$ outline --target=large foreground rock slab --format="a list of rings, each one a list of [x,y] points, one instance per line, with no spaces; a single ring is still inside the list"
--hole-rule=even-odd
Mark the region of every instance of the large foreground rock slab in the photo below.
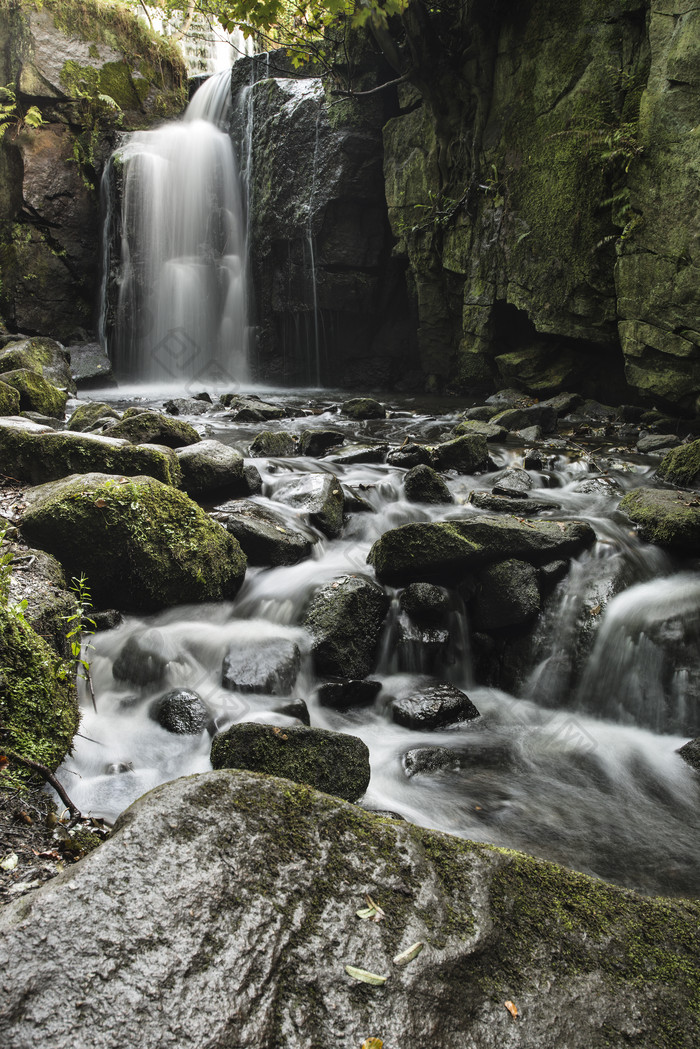
[[[467,518],[431,523],[412,523],[387,531],[372,545],[367,561],[373,565],[378,579],[391,585],[402,585],[413,582],[445,583],[452,585],[480,566],[512,558],[536,564],[573,556],[593,544],[596,535],[590,525],[576,521],[541,521],[523,522],[514,517],[499,518],[477,515]]]
[[[119,818],[113,838],[33,895],[8,906],[0,918],[2,940],[0,1037],[15,1049],[121,1049],[125,1046],[224,1049],[358,1049],[368,1037],[380,1037],[386,1047],[432,1046],[449,1049],[591,1049],[598,1047],[697,1046],[700,1026],[694,1005],[700,956],[698,903],[648,899],[539,861],[371,815],[354,806],[285,781],[243,772],[224,771],[177,780],[148,793]],[[355,982],[344,969],[349,964],[389,977],[381,988]],[[387,914],[380,924],[355,917],[368,893]],[[391,959],[418,940],[426,944],[421,954],[402,968]],[[520,1018],[512,1018],[504,1002],[515,1002]]]
[[[22,533],[29,541],[58,557],[68,577],[86,574],[97,607],[115,607],[132,611],[152,611],[178,604],[217,601],[234,597],[245,575],[246,559],[235,539],[218,523],[210,519],[190,497],[150,477],[127,477],[92,473],[73,476],[29,490],[26,497],[28,505],[21,521]]]

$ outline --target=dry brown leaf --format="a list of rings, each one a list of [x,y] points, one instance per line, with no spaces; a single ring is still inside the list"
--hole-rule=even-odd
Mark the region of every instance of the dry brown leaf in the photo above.
[[[518,1009],[512,1001],[508,1000],[504,1003],[506,1008],[513,1018],[518,1018]]]

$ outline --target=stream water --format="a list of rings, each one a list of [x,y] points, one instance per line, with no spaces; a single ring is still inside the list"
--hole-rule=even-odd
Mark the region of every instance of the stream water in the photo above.
[[[700,815],[698,778],[675,751],[700,729],[697,706],[700,623],[700,572],[675,563],[658,548],[642,544],[616,509],[622,491],[650,481],[654,461],[618,450],[611,460],[554,449],[544,469],[530,472],[535,484],[531,496],[562,507],[541,512],[540,518],[588,520],[598,535],[597,545],[577,559],[549,597],[529,646],[516,696],[475,681],[470,626],[458,594],[452,594],[449,639],[434,667],[420,645],[396,645],[398,602],[392,603],[373,678],[383,686],[373,705],[341,712],[319,705],[307,637],[300,624],[306,604],[319,585],[348,573],[374,577],[365,557],[381,533],[406,522],[458,518],[477,512],[467,499],[471,489],[492,487],[491,475],[446,477],[455,505],[436,507],[408,502],[403,493],[404,470],[381,463],[345,463],[327,458],[254,459],[264,485],[254,501],[284,514],[293,526],[314,536],[313,556],[291,567],[250,569],[234,603],[172,609],[147,619],[129,617],[116,629],[93,636],[91,657],[98,713],[94,714],[84,694],[81,734],[60,775],[80,809],[111,819],[146,790],[172,777],[209,770],[210,734],[172,735],[148,716],[154,700],[176,685],[199,693],[217,730],[244,719],[291,726],[295,722],[274,710],[280,698],[239,694],[221,688],[221,663],[228,649],[262,637],[295,639],[303,653],[302,670],[292,693],[308,702],[312,725],[359,735],[370,749],[372,778],[363,806],[398,813],[408,820],[470,838],[521,849],[650,893],[697,895],[700,891]],[[244,454],[259,429],[333,428],[343,431],[349,441],[399,446],[408,438],[434,443],[456,420],[456,407],[393,401],[388,419],[356,424],[341,416],[329,392],[274,393],[297,416],[267,425],[236,423],[214,413],[188,419],[202,434],[235,446]],[[404,728],[392,722],[387,702],[429,669],[466,691],[482,715],[476,720],[432,733]],[[369,503],[372,511],[349,513],[340,537],[330,541],[277,496],[283,484],[308,472],[330,471]],[[114,660],[132,635],[155,637],[169,657],[165,679],[135,688],[113,675]],[[435,746],[450,750],[439,771],[420,771],[407,752]],[[162,409],[163,392],[121,390],[94,395]],[[494,444],[489,452],[499,466],[523,462],[522,447]]]

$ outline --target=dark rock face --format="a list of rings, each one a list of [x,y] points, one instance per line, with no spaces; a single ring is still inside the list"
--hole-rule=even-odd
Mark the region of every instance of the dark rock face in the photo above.
[[[124,1045],[156,1046],[166,1038],[183,1049],[230,1046],[232,1029],[240,1049],[309,1049],[310,1045],[360,1047],[369,1034],[379,1033],[387,1046],[438,1046],[442,1049],[500,1049],[509,1043],[518,1049],[590,1049],[606,1041],[636,1049],[697,1043],[698,1020],[692,1005],[698,962],[698,903],[643,897],[515,852],[504,852],[379,816],[300,786],[247,772],[222,771],[168,782],[140,799],[118,820],[113,837],[45,887],[4,909],[0,922],[5,949],[14,962],[3,974],[4,1028],[14,1049],[36,1047],[37,1029],[53,1049],[123,1049]],[[346,963],[389,977],[383,988],[361,986],[346,975]],[[392,918],[377,924],[354,917],[368,892]],[[396,953],[418,941],[427,944],[420,955],[401,970],[391,962]],[[94,971],[110,972],[110,1010],[104,1010],[104,991]],[[503,1005],[514,1000],[522,1019],[514,1020]],[[154,982],[162,1010],[152,1008]],[[95,899],[103,901],[96,932]]]
[[[409,694],[395,698],[391,704],[392,718],[399,724],[409,728],[431,730],[480,717],[479,712],[467,695],[453,685],[437,681],[430,681],[424,685],[412,688]]]
[[[242,493],[247,491],[247,485],[243,476],[244,464],[242,456],[234,449],[217,440],[207,439],[178,449],[177,458],[182,474],[182,486],[189,494],[194,496],[231,490]]]
[[[65,3],[5,5],[0,36],[0,83],[16,85],[20,113],[37,104],[45,122],[39,129],[9,129],[0,148],[0,238],[3,262],[3,284],[0,293],[0,312],[11,328],[32,334],[43,333],[68,341],[75,331],[93,326],[99,278],[99,183],[102,166],[113,147],[117,126],[126,131],[180,111],[185,70],[167,45],[158,46],[131,12],[116,13],[103,5],[82,5],[69,0]],[[110,97],[118,107],[101,100]]]
[[[492,493],[497,496],[514,497],[527,497],[527,493],[533,486],[533,482],[527,471],[519,467],[511,467],[497,473],[493,477]]]
[[[369,750],[361,740],[354,736],[313,728],[282,728],[251,723],[234,724],[212,740],[211,761],[215,769],[246,769],[294,781],[349,801],[355,801],[365,793],[370,780]]]
[[[296,564],[310,555],[314,543],[312,538],[290,527],[282,516],[254,503],[243,500],[233,504],[224,512],[226,529],[236,538],[251,564],[269,566]]]
[[[488,466],[488,452],[485,438],[480,433],[458,437],[439,444],[433,449],[435,463],[440,470],[454,469],[461,474],[472,474],[484,471]]]
[[[476,629],[488,632],[524,625],[534,620],[540,610],[540,598],[537,569],[526,562],[510,559],[490,566],[479,574],[477,593],[474,600]]]
[[[304,619],[304,625],[312,635],[312,653],[319,673],[348,678],[364,678],[372,671],[381,629],[390,602],[383,590],[374,583],[361,577],[345,576],[322,587],[314,596]]]
[[[259,330],[258,378],[275,381],[347,386],[389,386],[415,366],[412,349],[414,342],[402,265],[393,263],[382,175],[381,129],[386,117],[383,93],[357,101],[328,99],[319,79],[296,79],[278,68],[285,59],[276,53],[268,66],[265,56],[239,62],[234,73],[234,89],[246,92],[238,104],[252,115],[251,252],[255,301],[266,304],[257,319]],[[355,69],[371,83],[377,83],[371,62],[360,68],[365,56],[354,55]]]
[[[402,591],[399,598],[400,606],[411,618],[420,623],[435,623],[443,620],[450,607],[450,600],[448,592],[442,588],[426,583],[412,583]]]
[[[360,707],[372,704],[381,690],[381,682],[364,679],[349,679],[325,682],[320,685],[317,691],[319,703],[324,706],[340,710],[345,710],[351,707]]]
[[[154,703],[149,712],[150,716],[169,732],[180,735],[198,735],[206,728],[209,717],[208,712],[197,693],[187,689],[182,688],[172,690],[161,697]]]
[[[682,746],[678,752],[685,762],[693,768],[700,771],[700,737],[690,741]]]
[[[255,458],[270,457],[287,457],[297,455],[299,451],[297,440],[293,434],[283,431],[270,431],[266,430],[257,434],[250,446],[249,452],[250,456]]]
[[[432,456],[428,448],[414,443],[408,443],[396,449],[391,450],[387,456],[387,463],[398,467],[411,468],[421,464],[431,465],[432,460]]]
[[[345,438],[343,433],[335,430],[304,430],[300,436],[299,449],[302,455],[314,457],[320,457],[324,455],[332,448],[344,443]]]
[[[301,663],[301,656],[298,646],[293,642],[283,638],[265,638],[254,642],[250,641],[243,647],[232,648],[224,659],[222,671],[222,686],[230,690],[245,693],[253,693],[284,696],[290,694],[297,677]]]

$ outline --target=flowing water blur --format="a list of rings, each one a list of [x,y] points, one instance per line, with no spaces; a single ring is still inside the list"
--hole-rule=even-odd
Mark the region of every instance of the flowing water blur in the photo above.
[[[290,725],[289,717],[274,711],[281,699],[235,693],[221,687],[221,663],[228,649],[262,637],[294,639],[302,651],[302,669],[292,694],[308,701],[312,725],[358,734],[371,750],[372,780],[363,804],[465,837],[524,850],[648,892],[697,895],[700,891],[700,812],[697,776],[675,753],[689,737],[700,733],[699,711],[690,697],[699,693],[700,573],[680,570],[660,549],[641,544],[616,508],[621,491],[648,481],[654,467],[648,462],[617,461],[602,478],[589,460],[558,456],[549,469],[531,474],[537,486],[530,494],[563,507],[539,514],[545,518],[585,517],[597,531],[598,545],[577,560],[549,598],[533,636],[528,668],[517,696],[474,683],[469,626],[461,598],[451,594],[449,642],[436,656],[417,645],[397,646],[398,602],[392,603],[373,676],[383,687],[373,707],[340,712],[318,704],[308,639],[300,625],[306,604],[319,585],[347,573],[374,576],[365,559],[373,541],[388,529],[407,522],[462,517],[477,512],[466,500],[471,489],[490,487],[489,476],[447,476],[456,504],[444,508],[410,503],[403,497],[403,470],[385,464],[345,464],[326,458],[254,459],[263,479],[263,491],[253,501],[275,510],[316,540],[311,558],[292,567],[249,569],[243,588],[233,603],[172,609],[146,620],[129,617],[117,629],[94,636],[91,656],[98,711],[96,715],[83,695],[82,735],[60,774],[77,805],[111,820],[138,795],[171,777],[209,770],[210,732],[194,736],[171,735],[148,716],[153,700],[177,685],[196,690],[209,710],[212,731],[244,719]],[[309,426],[308,411],[317,413],[311,425],[344,430],[350,438],[400,445],[408,436],[430,441],[455,422],[447,415],[435,416],[409,405],[385,421],[357,424],[337,415],[328,398],[314,402],[298,392],[275,397],[308,412],[265,427],[299,431]],[[387,703],[429,671],[465,689],[482,715],[478,720],[431,732],[406,729],[392,722]],[[349,514],[341,537],[329,541],[277,496],[289,479],[328,470],[369,503],[372,511]],[[115,679],[112,666],[128,637],[154,630],[169,659],[165,680],[136,687]],[[238,424],[214,416],[189,419],[202,432],[246,451],[260,424]],[[440,767],[424,772],[408,752],[440,747]],[[521,460],[522,450],[494,444],[490,453],[500,466]]]

